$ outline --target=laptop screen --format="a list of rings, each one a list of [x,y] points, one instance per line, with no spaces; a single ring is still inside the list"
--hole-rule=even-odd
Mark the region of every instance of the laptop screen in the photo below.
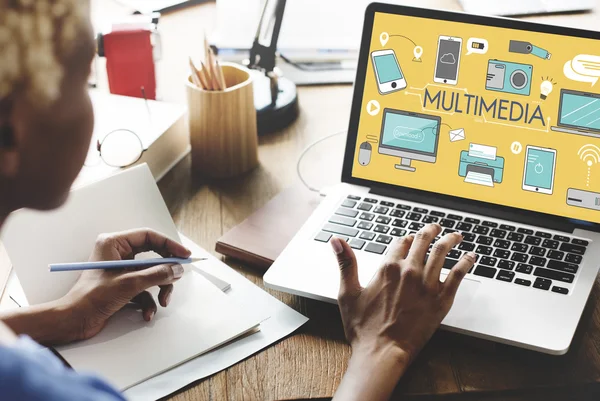
[[[352,178],[434,193],[590,222],[600,223],[600,85],[595,85],[600,77],[600,53],[598,40],[540,32],[524,30],[473,23],[469,20],[486,23],[482,17],[456,17],[463,22],[424,17],[374,12],[371,37],[362,50],[357,82],[361,82],[360,116],[353,115],[353,124],[357,124],[353,161],[347,168]],[[412,12],[418,15],[435,15],[436,11]],[[566,125],[572,128],[559,130]]]
[[[566,90],[561,90],[560,115],[559,123],[566,126],[578,128],[584,130],[597,131],[600,136],[600,94],[592,94]]]

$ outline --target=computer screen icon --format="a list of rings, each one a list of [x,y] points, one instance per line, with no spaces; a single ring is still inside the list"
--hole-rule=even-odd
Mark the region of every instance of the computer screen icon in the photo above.
[[[441,117],[417,113],[386,108],[383,114],[383,120],[378,152],[382,154],[401,158],[400,163],[395,165],[396,169],[413,172],[417,169],[411,166],[411,160],[436,163],[441,122]]]
[[[560,100],[558,120],[558,127],[550,127],[554,131],[600,138],[600,94],[588,93],[571,90],[562,89],[560,95]]]

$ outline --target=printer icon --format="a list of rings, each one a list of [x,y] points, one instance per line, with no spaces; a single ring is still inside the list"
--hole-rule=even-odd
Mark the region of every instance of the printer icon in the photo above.
[[[470,144],[470,150],[461,152],[460,157],[459,170],[458,175],[465,178],[464,182],[483,186],[494,187],[494,183],[502,183],[504,171],[505,159],[496,155],[496,148],[484,145]]]

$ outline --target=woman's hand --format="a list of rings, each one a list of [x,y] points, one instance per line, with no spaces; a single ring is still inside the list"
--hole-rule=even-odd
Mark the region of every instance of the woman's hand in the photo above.
[[[16,333],[28,335],[38,342],[47,345],[57,345],[90,338],[101,331],[110,317],[130,302],[138,304],[146,321],[150,321],[157,310],[156,302],[147,290],[152,287],[160,286],[158,299],[161,306],[167,307],[173,291],[173,283],[182,277],[184,270],[181,265],[160,265],[142,270],[108,271],[101,270],[85,271],[67,295],[58,300],[44,304],[12,310],[2,315],[0,319]],[[181,245],[152,230],[143,229],[104,235],[99,237],[89,261],[101,261],[131,259],[138,253],[153,251],[164,257],[175,257],[188,258],[191,252]]]
[[[151,321],[157,311],[157,305],[151,294],[146,290],[155,286],[160,286],[158,301],[163,308],[168,306],[174,288],[173,284],[183,276],[184,270],[181,265],[161,265],[141,270],[130,271],[92,270],[83,272],[78,281],[64,299],[65,303],[70,306],[72,317],[77,323],[77,339],[87,339],[100,332],[110,317],[130,302],[138,304],[146,321]],[[164,257],[175,257],[188,258],[192,253],[182,245],[167,238],[163,235],[148,229],[101,235],[98,239],[89,261],[103,261],[133,259],[137,253],[153,251]]]
[[[338,260],[341,274],[341,281],[338,299],[346,336],[352,347],[353,354],[348,371],[335,399],[357,399],[386,400],[391,394],[397,381],[440,325],[452,306],[456,293],[463,278],[475,262],[475,253],[467,253],[450,271],[444,283],[439,280],[444,261],[449,251],[463,240],[459,233],[446,235],[433,245],[429,259],[424,261],[430,245],[443,229],[438,224],[426,226],[414,236],[402,237],[392,244],[380,269],[367,287],[363,289],[359,283],[356,258],[350,246],[344,241],[332,239],[331,243]]]

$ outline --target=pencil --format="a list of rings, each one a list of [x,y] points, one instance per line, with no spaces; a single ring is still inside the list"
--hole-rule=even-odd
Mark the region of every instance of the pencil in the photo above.
[[[198,77],[202,84],[205,90],[208,90],[208,84],[206,76],[204,72],[204,69],[201,64],[201,70],[197,70]]]
[[[224,76],[222,68],[220,64],[219,63],[218,59],[215,60],[218,77],[221,85],[222,90],[225,90],[227,87]]]
[[[204,77],[207,85],[207,90],[211,90],[210,91],[214,90],[214,88],[212,82],[212,77],[209,70],[208,70],[206,66],[202,61],[201,64],[202,69],[200,70],[200,74],[205,76]]]
[[[211,48],[208,48],[208,55],[209,59],[208,61],[209,67],[211,74],[212,81],[214,89],[218,90],[222,90],[219,80],[217,76],[217,73],[215,65],[215,57],[213,52]]]
[[[209,51],[210,47],[208,42],[206,32],[204,32],[204,60],[206,64],[209,64]]]
[[[194,84],[200,88],[206,90],[206,88],[203,84],[200,79],[199,74],[190,56],[189,59],[189,63],[191,71],[191,77]]]
[[[108,270],[131,269],[136,269],[147,268],[163,264],[190,264],[205,260],[207,258],[154,258],[156,259],[134,260],[125,260],[111,261],[93,262],[73,263],[49,264],[50,272],[79,271],[86,270]]]

